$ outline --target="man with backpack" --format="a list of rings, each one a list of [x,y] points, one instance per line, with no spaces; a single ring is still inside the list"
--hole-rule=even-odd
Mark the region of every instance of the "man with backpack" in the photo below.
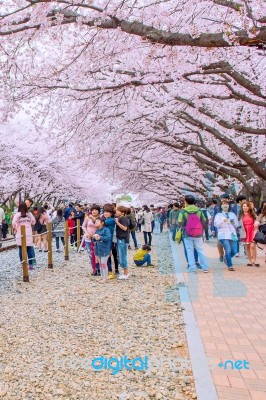
[[[195,197],[191,195],[185,195],[185,208],[179,212],[178,222],[182,227],[182,233],[184,244],[186,248],[188,260],[188,272],[196,273],[197,270],[194,253],[194,247],[197,251],[199,256],[199,260],[201,267],[202,265],[203,272],[208,273],[208,262],[207,258],[204,253],[203,244],[203,233],[205,221],[206,221],[203,213],[200,208],[195,205],[196,201]]]

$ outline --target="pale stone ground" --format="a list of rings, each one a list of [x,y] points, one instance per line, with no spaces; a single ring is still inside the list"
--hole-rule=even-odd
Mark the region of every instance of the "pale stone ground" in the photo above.
[[[156,237],[158,261],[154,245],[152,252],[153,262],[159,265],[159,268],[132,267],[132,257],[134,250],[128,251],[131,262],[131,277],[127,281],[115,280],[102,285],[97,278],[90,275],[87,252],[71,253],[69,262],[63,261],[63,253],[55,254],[55,270],[49,270],[45,267],[38,268],[30,274],[30,284],[22,283],[21,278],[17,250],[0,254],[1,275],[0,294],[0,399],[9,400],[30,399],[34,400],[63,399],[89,400],[136,399],[188,400],[196,397],[193,379],[187,349],[182,313],[175,287],[176,280],[173,270],[168,235],[165,233]],[[126,356],[131,359],[144,356],[168,359],[163,367],[153,366],[146,371],[124,370],[113,376],[110,370],[95,372],[89,364],[82,364],[84,357],[91,360],[102,355],[109,358]],[[38,263],[44,265],[46,256],[37,254]],[[139,242],[143,241],[142,235],[138,234]],[[181,366],[180,358],[185,359]]]

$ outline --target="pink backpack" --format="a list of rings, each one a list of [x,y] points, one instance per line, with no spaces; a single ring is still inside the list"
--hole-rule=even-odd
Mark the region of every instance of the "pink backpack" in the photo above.
[[[197,212],[193,213],[188,213],[186,210],[186,212],[188,215],[187,222],[185,228],[185,229],[187,236],[194,237],[201,237],[203,234],[203,228],[202,223],[198,215],[197,216]]]

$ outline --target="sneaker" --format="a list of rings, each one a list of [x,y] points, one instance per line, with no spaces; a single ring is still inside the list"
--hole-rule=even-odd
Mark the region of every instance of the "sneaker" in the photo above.
[[[202,269],[202,267],[199,262],[197,262],[195,263],[197,268],[200,269]]]
[[[29,266],[28,268],[29,270],[33,270],[34,269],[33,266]]]
[[[42,249],[39,249],[39,252],[42,252]]]
[[[147,264],[147,266],[155,267],[155,264],[154,264],[150,263],[152,264]]]
[[[219,259],[220,262],[224,262],[224,257],[222,256],[220,256]]]
[[[188,273],[192,273],[196,274],[197,273],[196,269],[188,268],[187,267],[187,271]]]
[[[97,271],[94,271],[90,274],[93,276],[97,276],[97,274],[98,276]]]
[[[204,273],[208,273],[209,272],[208,269],[204,269],[203,271]]]
[[[235,257],[240,257],[240,255],[241,254],[237,253],[236,252]]]
[[[97,275],[97,276],[101,276],[101,274],[99,270],[96,271]]]
[[[120,274],[119,279],[125,280],[129,278],[128,277],[130,276],[130,274],[124,275],[125,274],[121,275]]]
[[[115,274],[118,275],[116,274],[120,274],[119,271],[120,270],[115,270]]]
[[[132,246],[128,245],[128,249],[131,249],[131,247]]]
[[[59,252],[59,249],[56,249],[56,252]]]
[[[48,250],[44,250],[44,252],[48,252]]]

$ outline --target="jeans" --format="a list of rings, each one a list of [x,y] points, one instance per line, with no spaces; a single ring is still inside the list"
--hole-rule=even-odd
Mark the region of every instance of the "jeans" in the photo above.
[[[116,243],[112,243],[112,249],[111,251],[113,256],[115,267],[115,271],[118,271],[118,262],[117,247]],[[111,272],[112,272],[112,266],[111,255],[110,255],[107,261],[108,271]]]
[[[136,237],[136,232],[135,231],[131,231],[131,235],[134,243],[135,248],[138,248],[138,245]]]
[[[100,271],[100,268],[99,263],[96,263],[94,248],[94,243],[92,242],[85,241],[86,249],[89,255],[89,257],[91,264],[93,272]]]
[[[183,244],[185,257],[188,263],[188,261],[187,251],[185,245],[183,238],[182,241]],[[194,252],[195,262],[198,263],[198,253],[195,247],[194,248]]]
[[[71,246],[75,246],[75,239],[74,234],[71,234],[70,237],[70,242]]]
[[[172,225],[171,224],[170,229],[172,233],[172,240],[175,241],[175,237],[177,229],[178,226],[176,225]]]
[[[27,253],[28,263],[30,266],[34,265],[34,262],[33,262],[35,258],[35,255],[33,246],[27,246],[26,249],[27,249]],[[18,246],[19,248],[19,254],[20,262],[24,261],[22,259],[22,246]]]
[[[137,226],[140,233],[141,232],[141,228],[142,224],[141,223],[139,224],[138,222]]]
[[[4,240],[7,236],[8,230],[8,224],[4,222],[3,221],[2,228],[2,232],[3,238]]]
[[[154,234],[159,234],[160,232],[160,222],[159,221],[155,221]]]
[[[153,233],[155,225],[155,221],[154,220],[151,222],[152,232]]]
[[[0,223],[0,249],[2,246],[2,242],[1,244],[2,238],[2,226]]]
[[[209,227],[204,230],[205,232],[205,237],[208,242],[209,239]]]
[[[151,263],[151,258],[150,254],[145,254],[144,259],[142,260],[134,260],[135,265],[140,266],[144,265],[147,261],[147,265],[150,265]]]
[[[120,266],[124,269],[126,269],[128,268],[127,255],[127,247],[128,247],[126,239],[117,239],[117,242],[118,258]]]
[[[65,242],[64,237],[59,237],[61,238],[57,237],[55,238],[56,242],[56,249],[59,250],[59,246],[60,240],[59,240],[60,238],[63,245],[63,248],[65,246]]]
[[[187,253],[189,269],[190,270],[196,271],[196,263],[194,253],[194,249],[196,249],[198,253],[200,265],[202,266],[203,270],[207,270],[208,268],[208,262],[207,258],[204,253],[203,245],[203,241],[202,237],[197,238],[191,237],[187,236],[189,237],[184,237],[184,243]]]
[[[237,252],[237,241],[233,241],[229,239],[221,239],[219,240],[224,249],[225,253],[226,264],[228,268],[231,267],[232,267],[232,257],[234,257]]]
[[[144,232],[146,231],[143,232],[144,236],[144,241],[146,245],[147,245],[147,244],[151,246],[152,239],[152,235],[151,232]],[[148,241],[148,236],[149,238],[149,244]]]

